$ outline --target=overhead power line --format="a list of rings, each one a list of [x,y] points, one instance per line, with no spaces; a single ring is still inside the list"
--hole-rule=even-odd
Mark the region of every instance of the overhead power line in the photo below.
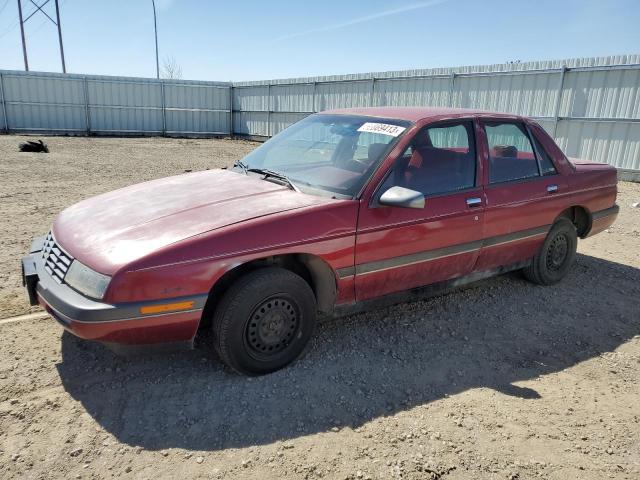
[[[4,9],[5,9],[9,2],[9,0],[5,0],[4,4],[0,7],[0,12],[1,14]]]
[[[2,38],[12,31],[19,23],[19,19],[16,17],[12,23],[4,30],[0,33],[0,38]]]

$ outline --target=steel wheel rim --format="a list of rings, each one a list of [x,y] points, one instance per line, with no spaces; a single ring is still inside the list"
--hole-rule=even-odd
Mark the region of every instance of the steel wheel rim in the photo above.
[[[552,271],[558,271],[563,265],[568,255],[569,247],[569,242],[567,236],[563,234],[558,234],[552,241],[549,246],[547,253],[547,258],[546,260],[547,268]]]
[[[296,303],[282,295],[278,295],[269,298],[260,303],[253,311],[246,326],[245,338],[247,346],[251,355],[259,359],[269,358],[278,355],[289,347],[295,338],[300,326],[300,312]]]

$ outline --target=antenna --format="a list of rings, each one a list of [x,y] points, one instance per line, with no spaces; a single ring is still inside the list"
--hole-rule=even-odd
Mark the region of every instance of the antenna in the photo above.
[[[25,71],[29,71],[25,34],[24,29],[24,24],[30,19],[39,11],[49,19],[53,24],[57,26],[62,68],[63,73],[66,73],[66,67],[64,54],[59,7],[58,0],[54,0],[56,13],[56,21],[43,10],[43,7],[48,4],[50,0],[46,0],[40,4],[33,0],[29,0],[36,8],[30,15],[23,19],[23,12],[21,0],[17,0],[21,33],[23,54],[25,67]]]

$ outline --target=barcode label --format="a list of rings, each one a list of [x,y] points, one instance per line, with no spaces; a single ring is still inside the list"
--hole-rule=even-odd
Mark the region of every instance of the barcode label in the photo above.
[[[366,132],[375,133],[397,137],[407,128],[400,126],[382,123],[366,122],[357,130],[360,132]]]

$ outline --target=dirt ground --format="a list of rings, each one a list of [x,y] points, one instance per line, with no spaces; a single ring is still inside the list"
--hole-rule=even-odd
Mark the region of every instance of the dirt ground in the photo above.
[[[640,209],[630,205],[640,201],[640,184],[621,183],[618,202],[622,208],[617,223],[607,232],[580,242],[577,262],[567,278],[555,287],[536,287],[514,272],[451,294],[321,324],[306,356],[289,368],[261,378],[244,378],[223,369],[204,335],[191,352],[127,358],[116,357],[102,346],[74,339],[50,319],[0,321],[0,478],[156,478],[505,479],[640,479]],[[16,154],[20,137],[0,135],[0,319],[29,312],[19,276],[19,261],[34,235],[45,233],[57,211],[81,198],[143,180],[181,172],[227,165],[255,147],[253,143],[227,140],[48,138],[51,154]]]

